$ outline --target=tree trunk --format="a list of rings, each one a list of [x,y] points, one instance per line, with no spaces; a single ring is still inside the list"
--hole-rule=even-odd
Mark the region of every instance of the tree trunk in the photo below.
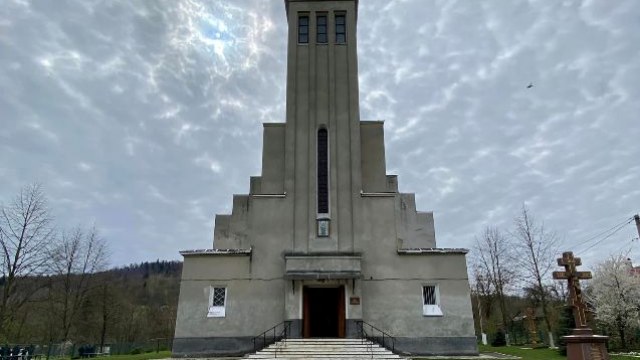
[[[501,311],[501,315],[503,323],[502,329],[506,332],[508,331],[508,326],[507,317],[508,319],[504,295],[501,290],[498,293],[500,307]]]
[[[625,335],[625,331],[624,326],[619,326],[618,329],[619,334],[621,341],[621,345],[622,349],[626,350],[627,348],[626,340]]]
[[[108,316],[107,311],[107,298],[108,292],[107,285],[103,285],[102,308],[102,323],[100,339],[100,352],[104,352],[104,348],[107,326],[107,320]]]
[[[2,301],[0,309],[0,339],[5,340],[6,342],[8,336],[7,331],[7,320],[9,297],[13,291],[14,283],[14,276],[11,272],[7,277],[4,287],[3,292]]]

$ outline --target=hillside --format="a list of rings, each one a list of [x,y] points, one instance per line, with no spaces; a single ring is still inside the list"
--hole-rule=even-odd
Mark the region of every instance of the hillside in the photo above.
[[[84,279],[74,275],[68,279],[58,276],[43,276],[30,278],[27,285],[20,290],[35,294],[19,312],[11,315],[8,335],[3,341],[9,343],[35,344],[56,343],[67,340],[75,344],[86,343],[98,344],[131,343],[143,342],[153,339],[169,339],[173,337],[182,263],[177,261],[157,261],[139,263],[90,275]],[[64,335],[67,328],[68,335]]]

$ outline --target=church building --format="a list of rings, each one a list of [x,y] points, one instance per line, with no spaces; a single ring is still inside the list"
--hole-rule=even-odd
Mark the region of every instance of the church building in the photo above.
[[[286,104],[286,123],[264,123],[261,176],[251,176],[249,194],[233,195],[232,214],[216,215],[212,249],[180,251],[184,261],[173,349],[173,357],[198,357],[245,354],[253,351],[253,338],[274,326],[286,324],[288,338],[359,338],[364,326],[372,326],[394,336],[396,352],[408,354],[477,355],[465,254],[466,249],[436,247],[433,212],[417,212],[414,193],[399,193],[397,176],[386,174],[383,121],[360,121],[357,42],[358,0],[285,0],[288,29]]]

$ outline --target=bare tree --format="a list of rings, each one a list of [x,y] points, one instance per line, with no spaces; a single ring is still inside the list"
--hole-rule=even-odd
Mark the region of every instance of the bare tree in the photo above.
[[[475,297],[475,304],[478,317],[478,325],[482,338],[482,342],[486,345],[487,320],[492,316],[492,308],[495,296],[495,292],[493,284],[489,276],[487,276],[483,267],[476,263],[473,266],[471,281],[472,306],[474,297]]]
[[[64,231],[59,242],[51,251],[51,257],[54,262],[54,270],[60,281],[59,291],[60,295],[59,300],[61,308],[60,313],[62,340],[68,340],[70,331],[91,288],[91,275],[97,271],[105,269],[107,262],[107,252],[106,245],[103,239],[99,237],[95,228],[84,230],[79,226],[70,231]]]
[[[480,315],[485,320],[491,316],[493,302],[496,292],[491,277],[487,275],[485,269],[479,264],[474,264],[472,272],[473,273],[472,280],[472,292],[476,295],[479,308],[482,309]],[[482,328],[486,324],[480,324]]]
[[[555,254],[557,253],[557,238],[555,233],[547,231],[542,223],[537,223],[530,213],[526,205],[523,205],[521,212],[514,220],[514,230],[512,234],[515,242],[523,251],[522,255],[517,258],[524,275],[522,278],[526,287],[530,288],[530,293],[541,306],[550,341],[552,343],[552,331],[549,318],[548,309],[548,290],[546,288],[547,279],[552,279],[549,275],[551,269],[554,265]]]
[[[34,291],[23,292],[19,291],[22,282],[28,277],[42,274],[48,271],[50,262],[48,254],[49,245],[54,236],[51,217],[47,206],[47,202],[40,185],[34,184],[22,188],[20,192],[9,204],[0,206],[0,245],[2,252],[1,264],[3,281],[1,286],[2,296],[0,300],[0,338],[7,338],[7,327],[12,317],[29,299]]]
[[[507,311],[505,298],[505,294],[514,279],[515,273],[515,267],[512,263],[512,247],[509,243],[508,238],[503,235],[501,231],[497,228],[489,226],[485,228],[481,236],[476,238],[476,244],[475,248],[477,276],[482,280],[485,287],[484,291],[488,291],[485,281],[488,281],[495,293],[495,297],[498,301],[502,319],[502,325],[504,329],[511,323],[511,319]]]

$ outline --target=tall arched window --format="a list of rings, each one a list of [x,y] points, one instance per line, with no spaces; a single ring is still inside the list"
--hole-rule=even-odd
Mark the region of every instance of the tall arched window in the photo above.
[[[329,214],[328,176],[329,174],[328,163],[328,131],[324,128],[318,129],[317,140],[317,210],[318,214]]]

